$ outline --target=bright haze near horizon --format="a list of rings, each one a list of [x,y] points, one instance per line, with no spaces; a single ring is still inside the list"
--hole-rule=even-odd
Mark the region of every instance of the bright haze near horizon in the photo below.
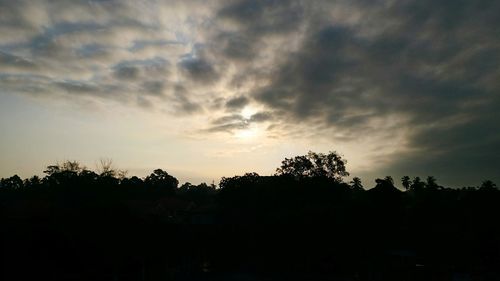
[[[339,151],[348,162],[347,168],[351,175],[361,177],[366,186],[372,186],[374,177],[435,176],[440,184],[454,186],[478,185],[484,179],[500,181],[500,1],[415,0],[263,1],[126,0],[24,1],[0,0],[0,178],[18,174],[23,177],[41,173],[47,165],[68,160],[76,160],[92,169],[100,158],[112,159],[117,168],[129,171],[129,175],[145,176],[160,167],[184,182],[216,182],[222,177],[254,172],[264,175],[272,174],[284,158],[314,152]]]

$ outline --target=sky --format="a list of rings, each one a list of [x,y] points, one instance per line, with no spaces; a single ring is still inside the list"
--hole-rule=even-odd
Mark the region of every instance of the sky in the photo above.
[[[452,186],[478,185],[485,179],[500,181],[500,2],[493,0],[336,0],[327,1],[245,0],[226,1],[180,0],[47,0],[25,1],[0,0],[0,177],[40,175],[47,165],[74,159],[94,170],[100,159],[112,159],[116,168],[127,170],[129,175],[145,176],[160,167],[183,182],[218,182],[222,176],[232,176],[250,172],[271,176],[284,158],[314,152],[338,151],[347,161],[347,168],[351,175],[361,177],[366,186],[373,186],[373,178],[391,175],[396,179],[404,175],[425,177],[433,174],[441,184]]]

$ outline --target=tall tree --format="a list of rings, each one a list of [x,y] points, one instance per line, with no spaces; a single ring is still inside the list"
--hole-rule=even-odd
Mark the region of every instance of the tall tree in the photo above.
[[[151,174],[145,178],[145,184],[155,188],[173,190],[177,188],[179,182],[178,182],[177,178],[174,177],[170,175],[165,171],[161,169],[158,169],[154,170],[152,174]]]
[[[337,152],[330,152],[327,154],[317,153],[310,151],[307,155],[292,157],[294,158],[286,158],[282,161],[281,166],[276,170],[276,175],[289,175],[296,178],[313,177],[325,177],[333,179],[338,182],[342,182],[342,178],[349,175],[349,174],[346,170],[347,161],[343,159]]]

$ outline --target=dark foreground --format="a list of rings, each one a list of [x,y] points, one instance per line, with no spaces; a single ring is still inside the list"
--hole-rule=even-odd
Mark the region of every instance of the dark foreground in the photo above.
[[[103,180],[90,186],[68,182],[50,187],[19,190],[1,190],[0,195],[0,280],[350,280],[500,280],[500,192],[494,188],[456,190],[421,186],[403,193],[386,181],[379,181],[376,188],[366,191],[327,179],[295,179],[287,177],[263,177],[248,175],[224,180],[221,189],[205,186],[189,186],[167,191],[125,182]]]

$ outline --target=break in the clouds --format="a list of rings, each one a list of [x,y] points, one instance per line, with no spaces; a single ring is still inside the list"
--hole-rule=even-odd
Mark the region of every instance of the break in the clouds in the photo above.
[[[203,135],[222,134],[230,136],[258,127],[263,143],[268,137],[279,138],[284,144],[298,138],[331,143],[332,149],[349,146],[356,159],[364,159],[369,165],[358,164],[360,173],[373,173],[422,175],[433,174],[449,182],[470,181],[485,178],[497,178],[500,167],[500,110],[500,16],[500,2],[487,0],[469,1],[444,0],[376,1],[353,0],[323,1],[173,1],[139,1],[0,1],[0,91],[6,94],[42,98],[96,101],[100,103],[118,102],[126,106],[161,112],[170,123],[197,120],[191,131]]]

